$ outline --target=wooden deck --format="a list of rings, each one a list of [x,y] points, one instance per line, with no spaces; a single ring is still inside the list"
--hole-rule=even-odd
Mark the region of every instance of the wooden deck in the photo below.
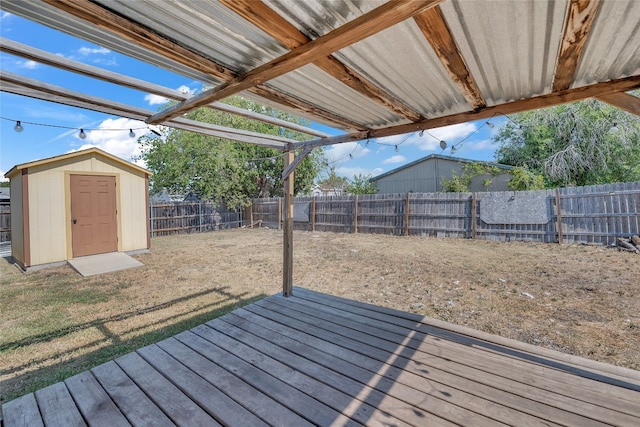
[[[599,425],[640,426],[640,372],[623,369],[535,347],[405,312],[369,305],[297,288],[291,298],[272,296],[222,317],[3,405],[4,426],[125,426],[134,425],[247,426],[366,425],[403,426],[498,425],[529,426],[545,425],[590,426]]]

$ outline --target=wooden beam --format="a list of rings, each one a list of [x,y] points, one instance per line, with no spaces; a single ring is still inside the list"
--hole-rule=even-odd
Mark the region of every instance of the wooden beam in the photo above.
[[[553,84],[553,92],[563,91],[570,88],[574,78],[575,72],[581,59],[584,48],[600,5],[600,0],[571,0],[566,19],[559,54],[557,59]]]
[[[164,38],[157,33],[139,24],[129,20],[89,0],[41,0],[54,7],[93,24],[102,29],[152,51],[174,61],[226,82],[237,77],[237,73],[197,53],[193,52],[170,40]],[[344,128],[352,130],[360,130],[364,127],[359,124],[281,92],[264,85],[260,84],[248,89],[250,92],[276,103],[280,103],[299,110],[311,113],[315,116],[323,118],[330,124],[337,124]]]
[[[633,95],[621,92],[598,96],[597,95],[596,99],[609,104],[633,114],[640,116],[640,98]]]
[[[433,48],[436,54],[454,82],[458,87],[473,110],[486,107],[486,102],[483,97],[460,52],[457,44],[446,22],[440,7],[436,6],[412,17],[424,35]]]
[[[473,111],[428,119],[413,123],[372,130],[365,132],[358,132],[335,136],[324,140],[317,139],[293,143],[294,148],[310,145],[317,147],[361,140],[369,138],[378,138],[425,130],[499,116],[548,107],[560,104],[573,102],[588,98],[597,97],[619,92],[624,92],[640,88],[640,75],[639,75],[562,91],[543,95],[537,97],[510,102]]]
[[[280,76],[306,65],[366,38],[407,19],[428,8],[437,5],[441,0],[415,0],[410,2],[399,0],[391,0],[382,5],[337,28],[322,36],[260,66],[219,86],[154,115],[146,121],[151,124],[157,124],[214,101],[222,99]]]
[[[282,177],[283,180],[287,179],[288,176],[293,173],[295,169],[304,158],[309,155],[314,148],[310,146],[306,146],[300,154],[283,170]]]
[[[180,91],[168,88],[141,80],[68,59],[61,56],[53,54],[4,38],[0,37],[0,51],[25,58],[36,62],[104,81],[126,87],[181,101],[189,98],[192,94],[186,94]],[[322,137],[330,136],[323,132],[273,117],[219,102],[215,102],[205,106],[213,109],[272,124],[307,134]]]
[[[220,0],[220,2],[291,50],[295,49],[312,41],[307,36],[262,1],[248,0]],[[422,115],[404,103],[388,94],[350,67],[344,64],[331,55],[319,58],[313,63],[332,76],[358,92],[402,116],[412,121],[422,120]]]
[[[286,298],[292,296],[293,288],[293,207],[294,185],[294,174],[292,171],[284,181],[284,186],[285,214],[283,236],[283,294]],[[285,169],[294,162],[294,151],[285,151],[284,164]]]

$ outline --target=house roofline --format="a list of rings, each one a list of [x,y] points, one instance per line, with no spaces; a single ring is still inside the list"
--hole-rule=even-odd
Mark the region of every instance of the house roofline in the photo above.
[[[415,165],[431,159],[436,159],[449,160],[454,161],[460,163],[477,163],[484,164],[488,166],[497,167],[501,169],[508,170],[512,170],[513,166],[490,162],[486,161],[467,159],[456,157],[438,154],[434,153],[416,160],[384,173],[372,178],[371,177],[371,181],[375,181]]]

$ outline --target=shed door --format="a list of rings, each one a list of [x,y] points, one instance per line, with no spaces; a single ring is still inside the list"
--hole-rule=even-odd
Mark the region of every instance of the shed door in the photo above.
[[[115,176],[81,175],[70,175],[72,245],[73,257],[83,256],[117,251],[116,188]]]

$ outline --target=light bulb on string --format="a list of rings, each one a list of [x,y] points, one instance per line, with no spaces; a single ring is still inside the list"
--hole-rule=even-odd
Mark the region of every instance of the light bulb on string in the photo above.
[[[447,144],[446,141],[442,140],[441,140],[439,144],[440,148],[443,150],[445,150],[447,148]]]
[[[519,125],[516,131],[516,134],[519,135],[523,135],[524,132],[521,125]]]
[[[369,145],[369,139],[367,139],[365,143],[365,147],[368,147]]]
[[[14,130],[17,132],[22,132],[24,128],[23,127],[21,124],[21,121],[16,121],[16,125],[14,126]]]
[[[421,130],[419,133],[419,137],[422,137],[424,134],[424,130]]]
[[[349,159],[353,159],[353,154],[350,153],[349,155]]]
[[[130,129],[129,136],[131,138],[135,138],[136,136],[136,135],[132,129]]]
[[[455,154],[457,150],[455,146],[452,146],[451,149],[451,155]]]
[[[487,121],[486,124],[489,128],[493,129],[495,125],[489,121]]]
[[[394,148],[395,152],[397,152],[399,151],[399,149],[398,145],[395,145],[395,150]]]
[[[78,135],[80,139],[85,139],[87,135],[86,134],[83,129],[80,129],[80,131]]]

